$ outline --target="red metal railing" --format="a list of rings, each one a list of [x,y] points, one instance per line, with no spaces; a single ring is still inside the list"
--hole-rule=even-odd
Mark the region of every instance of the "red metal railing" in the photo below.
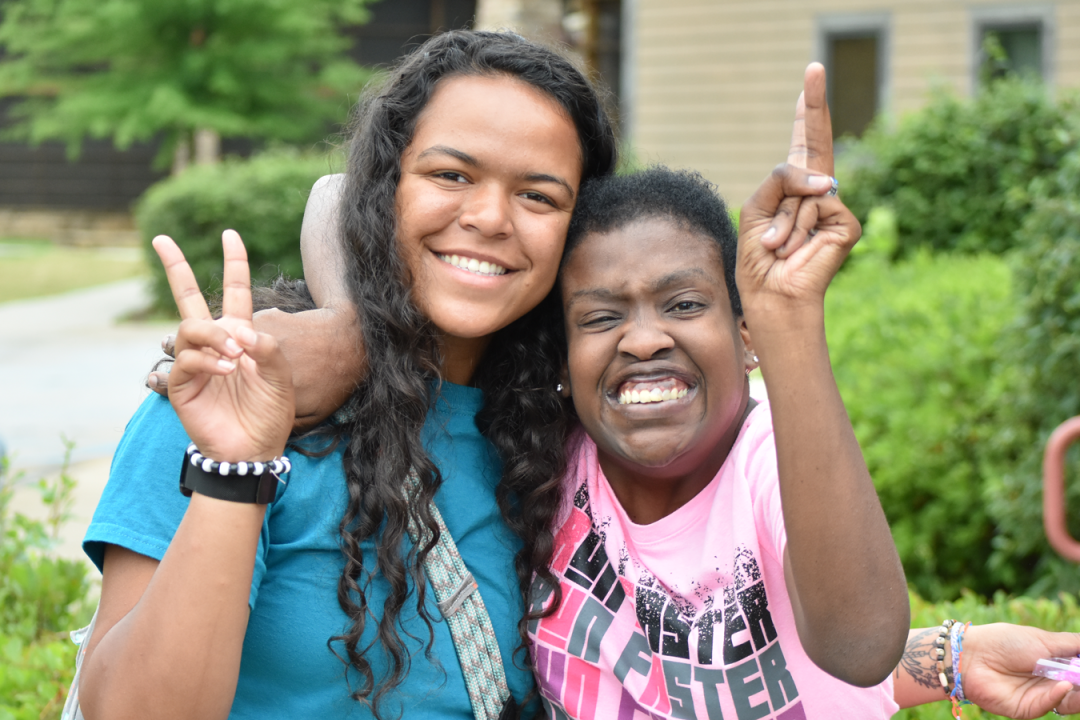
[[[1064,472],[1066,452],[1070,444],[1080,438],[1080,417],[1074,417],[1061,424],[1052,434],[1047,443],[1043,463],[1044,485],[1043,512],[1045,532],[1052,547],[1064,558],[1073,562],[1080,562],[1080,543],[1070,535],[1066,524],[1065,507],[1065,491]]]

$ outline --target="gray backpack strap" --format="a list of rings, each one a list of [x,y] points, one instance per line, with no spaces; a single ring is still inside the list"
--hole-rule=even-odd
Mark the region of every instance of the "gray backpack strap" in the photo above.
[[[71,640],[79,646],[76,658],[76,670],[61,716],[61,720],[84,720],[79,703],[78,695],[81,670],[87,645],[93,633],[98,613],[99,607],[95,612],[88,626],[70,633]]]
[[[424,568],[434,590],[439,609],[448,624],[462,669],[476,720],[497,720],[515,715],[516,707],[508,688],[500,652],[491,621],[472,575],[466,567],[437,507],[432,502],[430,510],[440,531],[438,542],[426,558]],[[409,535],[418,547],[430,540],[430,534],[410,520]],[[410,473],[406,494],[411,497],[420,486],[416,473]]]

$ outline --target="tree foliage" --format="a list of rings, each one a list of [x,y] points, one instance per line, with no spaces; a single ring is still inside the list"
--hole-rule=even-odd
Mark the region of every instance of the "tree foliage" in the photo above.
[[[902,119],[895,129],[882,117],[862,139],[851,146],[844,159],[844,199],[863,221],[874,207],[888,206],[894,210],[899,232],[897,255],[906,255],[921,247],[969,252],[1003,252],[1017,244],[1016,234],[1033,205],[1032,181],[1054,171],[1065,155],[1080,144],[1080,103],[1074,95],[1053,101],[1042,86],[1011,77],[993,82],[972,100],[961,99],[943,90],[936,91],[923,109]]]
[[[340,29],[366,21],[365,0],[24,0],[8,0],[2,4],[0,80],[0,95],[22,98],[10,112],[16,123],[8,135],[32,141],[63,140],[75,155],[84,138],[111,138],[119,149],[164,133],[163,156],[194,129],[210,129],[224,137],[237,136],[303,141],[322,136],[328,122],[346,117],[349,94],[357,94],[368,73],[344,54],[351,44]]]
[[[999,403],[1007,415],[986,448],[997,469],[987,490],[988,507],[999,528],[992,568],[1010,586],[1036,593],[1056,591],[1080,592],[1080,576],[1075,565],[1059,558],[1049,547],[1042,528],[1042,458],[1048,436],[1061,422],[1080,414],[1080,150],[1063,159],[1059,171],[1032,184],[1034,208],[1020,229],[1021,244],[1014,258],[1018,317],[1005,338],[1000,364],[1000,381],[1005,388]],[[1066,470],[1067,503],[1071,516],[1070,529],[1073,537],[1080,537],[1080,449],[1073,447]]]
[[[892,245],[889,227],[878,212],[867,225],[864,249],[836,279],[826,298],[828,340],[837,382],[888,519],[908,580],[922,596],[934,599],[955,598],[965,587],[987,595],[1002,585],[986,566],[993,549],[994,527],[982,499],[986,467],[980,450],[988,432],[996,427],[996,408],[989,400],[1002,331],[1013,317],[1009,270],[1004,260],[991,256],[932,255],[925,250],[897,263],[886,260]]]
[[[164,270],[149,244],[157,234],[167,234],[175,240],[186,256],[202,289],[212,291],[219,282],[222,265],[221,232],[229,228],[235,229],[245,241],[254,282],[271,280],[281,273],[296,278],[303,277],[299,240],[303,214],[311,187],[318,178],[335,171],[331,158],[282,149],[261,154],[249,159],[227,159],[219,165],[194,167],[178,177],[169,178],[152,186],[138,203],[136,217],[151,268],[155,310],[176,312]]]
[[[7,458],[0,457],[0,720],[54,720],[58,718],[74,673],[76,649],[67,635],[70,631],[88,622],[93,610],[89,597],[91,590],[86,563],[57,557],[52,554],[60,527],[69,520],[75,482],[67,473],[72,445],[67,443],[64,466],[57,478],[36,483],[48,518],[43,521],[12,511],[10,506],[15,486],[21,482],[21,473],[10,473]]]

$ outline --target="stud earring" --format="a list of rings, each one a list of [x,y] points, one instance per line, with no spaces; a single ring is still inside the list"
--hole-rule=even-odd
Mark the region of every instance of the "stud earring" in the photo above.
[[[563,391],[563,387],[562,383],[558,383],[555,389],[556,393],[560,393]]]
[[[759,363],[759,359],[757,355],[753,355],[753,362],[755,363]]]

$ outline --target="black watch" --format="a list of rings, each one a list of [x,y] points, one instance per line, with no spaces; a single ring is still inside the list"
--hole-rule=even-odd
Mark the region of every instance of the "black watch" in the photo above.
[[[202,464],[193,464],[191,455],[186,453],[183,458],[179,487],[182,494],[189,498],[194,491],[209,497],[232,502],[258,504],[269,504],[276,499],[278,486],[286,484],[279,473],[275,473],[271,463],[253,463],[248,465],[256,465],[261,472],[256,473],[255,468],[243,475],[234,472],[223,476],[217,469],[221,466],[215,462],[212,469],[204,470]]]

